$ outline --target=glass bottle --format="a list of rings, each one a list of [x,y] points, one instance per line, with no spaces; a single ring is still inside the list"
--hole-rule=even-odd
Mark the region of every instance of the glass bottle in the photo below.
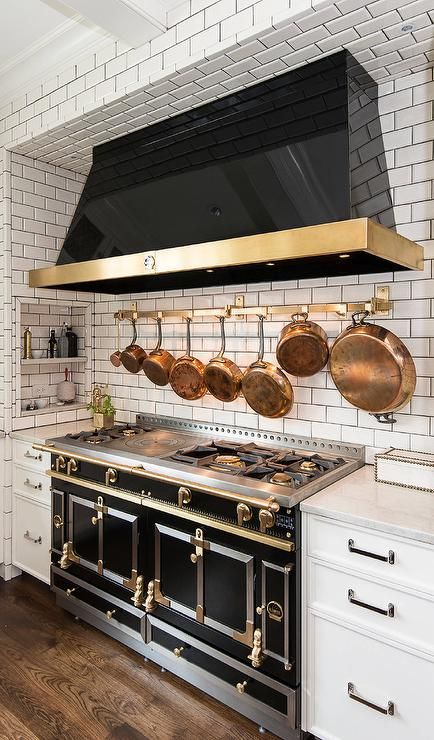
[[[78,339],[76,334],[72,331],[72,327],[68,325],[67,329],[66,334],[68,345],[68,357],[78,357]]]
[[[68,346],[69,344],[67,334],[67,330],[68,328],[66,323],[64,322],[62,327],[60,336],[58,344],[58,356],[62,358],[69,356],[68,351]]]
[[[50,332],[50,336],[48,344],[48,352],[47,354],[48,358],[56,358],[58,355],[58,345],[55,334],[55,330],[51,328]]]

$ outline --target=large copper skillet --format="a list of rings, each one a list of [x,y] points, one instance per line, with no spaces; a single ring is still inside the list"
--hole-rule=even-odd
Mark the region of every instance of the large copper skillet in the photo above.
[[[263,327],[264,315],[259,315],[259,348],[258,359],[247,368],[242,379],[242,390],[247,403],[253,410],[261,416],[275,418],[283,416],[293,407],[293,392],[292,387],[288,379],[281,370],[271,363],[263,361],[264,349],[264,332]]]
[[[164,386],[168,384],[171,369],[175,362],[175,359],[171,353],[161,348],[162,342],[162,329],[161,325],[162,321],[160,317],[157,317],[157,343],[154,349],[147,355],[142,364],[142,368],[146,376],[154,383],[160,386]]]
[[[235,400],[239,395],[241,388],[242,372],[236,364],[228,358],[224,357],[225,347],[225,331],[224,326],[225,316],[219,316],[221,335],[221,347],[217,356],[210,360],[204,370],[204,381],[207,388],[212,395],[219,400],[225,402],[230,402]]]
[[[140,346],[136,344],[137,338],[136,320],[132,318],[133,334],[133,338],[131,343],[121,354],[121,361],[124,367],[131,373],[137,373],[141,370],[143,362],[146,357],[146,353]]]
[[[312,321],[308,321],[308,314],[304,312],[292,314],[292,321],[282,329],[276,351],[277,362],[285,371],[294,376],[303,377],[312,376],[324,368],[327,363],[329,355],[327,336],[322,327]]]
[[[202,397],[206,391],[206,386],[203,379],[204,369],[203,363],[199,360],[191,356],[191,338],[190,333],[191,317],[186,317],[187,335],[187,349],[186,354],[176,360],[171,369],[169,379],[170,384],[175,393],[182,398],[186,400],[196,400]]]
[[[413,359],[402,341],[390,331],[378,325],[364,321],[369,312],[364,311],[353,314],[352,324],[339,335],[330,351],[330,371],[334,382],[339,391],[349,403],[376,416],[378,420],[384,423],[393,423],[392,412],[399,410],[409,402],[414,392],[416,383],[416,373]]]

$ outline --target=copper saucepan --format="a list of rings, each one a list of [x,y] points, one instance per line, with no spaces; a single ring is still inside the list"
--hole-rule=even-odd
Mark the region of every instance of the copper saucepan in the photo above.
[[[113,352],[110,356],[110,360],[111,364],[115,367],[120,367],[122,363],[121,359],[120,342],[120,334],[119,319],[116,320],[117,328],[117,350]]]
[[[416,373],[413,359],[403,342],[392,332],[378,325],[369,323],[364,320],[369,313],[368,311],[353,313],[352,324],[338,336],[330,352],[330,371],[334,382],[338,390],[349,403],[376,416],[377,420],[383,423],[394,423],[392,412],[399,410],[409,402],[414,392],[416,383]]]
[[[146,357],[146,353],[140,346],[136,344],[137,338],[136,320],[132,318],[133,332],[133,338],[131,343],[121,354],[121,361],[124,367],[131,373],[138,373],[141,369],[143,361]]]
[[[175,393],[182,398],[186,400],[196,400],[202,397],[206,391],[206,386],[203,379],[204,369],[203,363],[199,360],[191,356],[191,344],[190,327],[192,319],[188,316],[186,320],[187,330],[187,349],[186,354],[176,360],[171,369],[169,379],[170,384]]]
[[[273,364],[263,360],[264,350],[264,336],[263,327],[264,315],[259,315],[259,348],[258,359],[247,368],[242,379],[242,391],[249,406],[257,413],[265,417],[277,418],[286,414],[293,407],[293,392],[291,384],[282,371]]]
[[[282,329],[276,351],[277,360],[280,366],[291,375],[301,377],[312,376],[324,368],[328,361],[329,353],[326,332],[317,324],[308,320],[308,314],[304,312],[292,314],[290,323]]]
[[[168,384],[169,380],[170,371],[176,360],[171,353],[161,348],[162,342],[162,321],[159,316],[156,320],[158,337],[156,346],[145,358],[142,364],[142,368],[146,376],[154,383],[160,386],[164,386]]]
[[[228,358],[224,358],[225,346],[225,333],[224,326],[225,316],[219,316],[221,332],[221,346],[220,351],[217,356],[210,360],[204,370],[204,381],[209,392],[217,399],[224,402],[230,402],[235,400],[241,391],[242,372],[236,364]]]

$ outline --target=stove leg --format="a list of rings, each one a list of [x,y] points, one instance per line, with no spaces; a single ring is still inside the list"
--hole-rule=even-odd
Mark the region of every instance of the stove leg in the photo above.
[[[165,673],[166,671],[167,670],[163,667],[160,667],[160,671],[161,673]]]

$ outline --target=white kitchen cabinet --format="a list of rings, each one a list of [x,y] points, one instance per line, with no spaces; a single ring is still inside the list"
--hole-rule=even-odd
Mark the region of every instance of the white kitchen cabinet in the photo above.
[[[13,472],[12,481],[13,485],[12,508],[12,564],[22,570],[47,583],[50,579],[51,498],[50,489],[50,478],[45,474],[50,464],[50,456],[45,453],[40,454],[32,449],[32,443],[14,439],[13,450]]]
[[[433,736],[430,711],[434,688],[434,546],[310,513],[303,513],[303,602],[304,606],[302,727],[322,740],[430,740]]]

